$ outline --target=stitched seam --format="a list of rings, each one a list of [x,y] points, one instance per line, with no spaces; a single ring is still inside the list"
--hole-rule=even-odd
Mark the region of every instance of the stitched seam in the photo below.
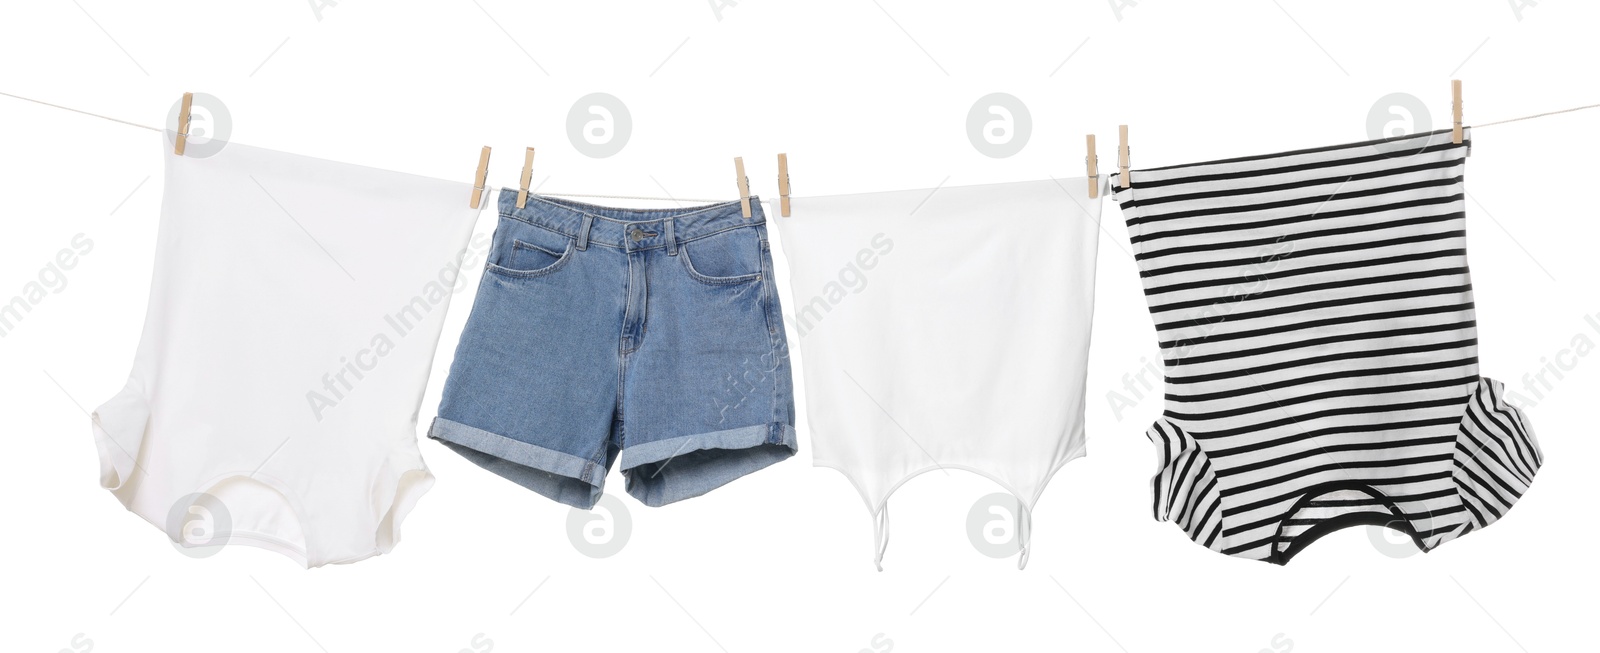
[[[530,249],[540,251],[558,257],[564,255],[564,252],[557,252],[540,246],[535,244],[525,242],[517,239],[512,240],[513,250],[520,249]]]
[[[745,283],[763,278],[762,272],[731,277],[715,277],[704,275],[695,269],[689,256],[687,248],[680,248],[679,255],[683,262],[686,270],[691,278],[699,282],[710,285],[727,285]]]
[[[763,278],[762,287],[763,316],[767,324],[769,335],[769,340],[775,348],[778,343],[778,324],[774,322],[775,313],[777,313],[778,303],[777,289],[775,283],[775,276],[772,272],[769,241],[763,236],[760,240],[760,252]]]
[[[735,225],[726,227],[713,232],[697,235],[691,238],[685,239],[680,237],[679,244],[690,242],[712,236],[718,235],[730,231],[738,229],[752,228],[760,225],[757,224],[747,224],[745,225]]]
[[[629,356],[629,352],[622,352],[619,357],[618,367],[617,398],[615,409],[616,414],[615,421],[621,424],[617,430],[619,450],[625,448],[627,439],[626,430],[627,421],[624,406],[625,381]],[[606,454],[605,448],[602,446],[602,455]]]
[[[676,234],[679,251],[683,250],[683,245],[692,242],[702,239],[722,234],[733,230],[756,227],[760,225],[735,225],[716,230],[718,231],[697,235],[686,239]],[[661,248],[665,248],[666,244],[664,243],[630,250],[628,251],[646,251]],[[657,235],[661,234],[652,234],[652,236]]]
[[[542,204],[584,215],[590,216],[597,220],[604,220],[624,224],[650,220],[625,220],[613,218],[596,214],[574,207],[574,205],[592,207],[615,211],[623,211],[635,213],[654,212],[658,209],[635,209],[615,207],[602,207],[598,205],[582,202],[573,202],[569,203],[552,201],[529,193],[529,199],[537,201]],[[687,213],[675,214],[671,217],[685,217],[692,216],[718,209],[727,208],[739,203],[739,199],[710,205]],[[758,202],[758,196],[753,195],[750,199],[752,203]],[[516,219],[521,219],[502,212],[502,217],[512,217]]]
[[[577,234],[570,234],[543,224],[536,223],[521,217],[502,214],[501,218],[513,220],[542,229],[551,233],[570,238],[577,238]],[[679,237],[680,250],[682,244],[719,234],[736,229],[749,228],[757,226],[763,223],[754,223],[729,226],[710,233],[696,235],[690,238]],[[589,246],[603,246],[618,250],[631,251],[646,251],[650,249],[664,248],[665,244],[656,245],[649,247],[629,250],[627,245],[617,245],[591,238],[588,242]],[[628,222],[612,221],[621,224],[629,224]]]
[[[572,254],[575,247],[575,243],[569,243],[567,250],[553,264],[537,270],[525,271],[502,267],[490,262],[486,262],[486,270],[505,276],[516,278],[533,278],[547,275],[553,273],[566,266],[573,258]]]
[[[637,350],[640,344],[637,340],[630,339],[628,329],[635,312],[635,308],[632,295],[634,258],[631,253],[627,256],[624,291],[624,312],[621,326],[622,330],[619,336],[619,342],[627,345],[620,348],[620,354],[625,357],[630,353]],[[619,386],[619,402],[621,396]]]
[[[505,215],[501,214],[500,218],[509,219],[521,222],[530,226],[538,228],[548,232],[554,234],[569,238],[576,238],[577,236],[573,234],[569,234],[542,224],[535,223],[515,216]]]

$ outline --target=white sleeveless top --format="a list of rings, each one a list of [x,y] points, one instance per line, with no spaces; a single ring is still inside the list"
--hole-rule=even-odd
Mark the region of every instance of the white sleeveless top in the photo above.
[[[887,499],[901,484],[930,470],[966,470],[992,480],[1017,498],[1022,508],[1018,516],[1019,568],[1027,563],[1029,514],[1050,478],[1065,463],[1084,454],[1084,406],[1101,201],[1088,198],[1087,178],[792,199],[792,217],[777,219],[793,292],[790,331],[799,341],[814,465],[837,469],[855,485],[876,521],[875,561],[879,569],[888,534]]]
[[[164,140],[165,186],[150,298],[140,342],[125,389],[94,410],[93,429],[101,460],[100,483],[132,511],[164,530],[177,544],[214,551],[219,544],[244,544],[273,550],[308,566],[355,561],[393,548],[405,514],[434,481],[416,448],[416,418],[448,303],[466,285],[458,270],[479,210],[469,208],[469,185],[340,163],[229,143],[209,157],[177,156]]]

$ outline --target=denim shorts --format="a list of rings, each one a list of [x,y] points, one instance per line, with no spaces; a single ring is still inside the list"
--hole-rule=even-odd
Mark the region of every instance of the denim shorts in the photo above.
[[[743,218],[739,202],[670,210],[640,210],[603,207],[530,194],[523,209],[515,208],[516,192],[500,192],[498,225],[473,308],[461,337],[430,436],[488,470],[564,504],[589,509],[600,499],[605,476],[619,457],[628,492],[647,505],[657,506],[700,495],[797,452],[791,371],[763,212],[752,198],[752,218]]]

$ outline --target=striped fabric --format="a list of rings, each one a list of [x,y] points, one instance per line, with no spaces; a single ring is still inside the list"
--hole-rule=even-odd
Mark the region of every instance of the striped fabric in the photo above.
[[[1166,411],[1147,434],[1160,451],[1160,470],[1152,480],[1154,516],[1177,524],[1196,542],[1222,553],[1282,564],[1324,533],[1355,524],[1383,524],[1409,534],[1423,551],[1497,520],[1526,491],[1542,459],[1523,413],[1504,402],[1502,384],[1479,376],[1474,304],[1466,259],[1463,171],[1471,136],[1454,146],[1447,130],[1401,138],[1131,172],[1132,188],[1116,186],[1166,365]]]

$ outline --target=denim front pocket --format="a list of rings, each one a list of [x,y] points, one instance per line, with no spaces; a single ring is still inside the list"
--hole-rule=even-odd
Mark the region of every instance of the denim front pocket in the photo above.
[[[487,263],[487,270],[506,276],[525,278],[541,276],[555,272],[565,265],[573,256],[575,251],[575,241],[569,236],[516,220],[503,218],[495,235],[492,254]]]
[[[714,285],[741,283],[757,280],[762,277],[762,262],[761,239],[757,229],[742,227],[723,231],[712,235],[684,242],[679,246],[679,255],[690,277],[702,283]]]
[[[508,267],[521,271],[538,271],[553,265],[561,260],[566,255],[572,244],[560,251],[554,251],[538,245],[513,239],[512,254]]]

